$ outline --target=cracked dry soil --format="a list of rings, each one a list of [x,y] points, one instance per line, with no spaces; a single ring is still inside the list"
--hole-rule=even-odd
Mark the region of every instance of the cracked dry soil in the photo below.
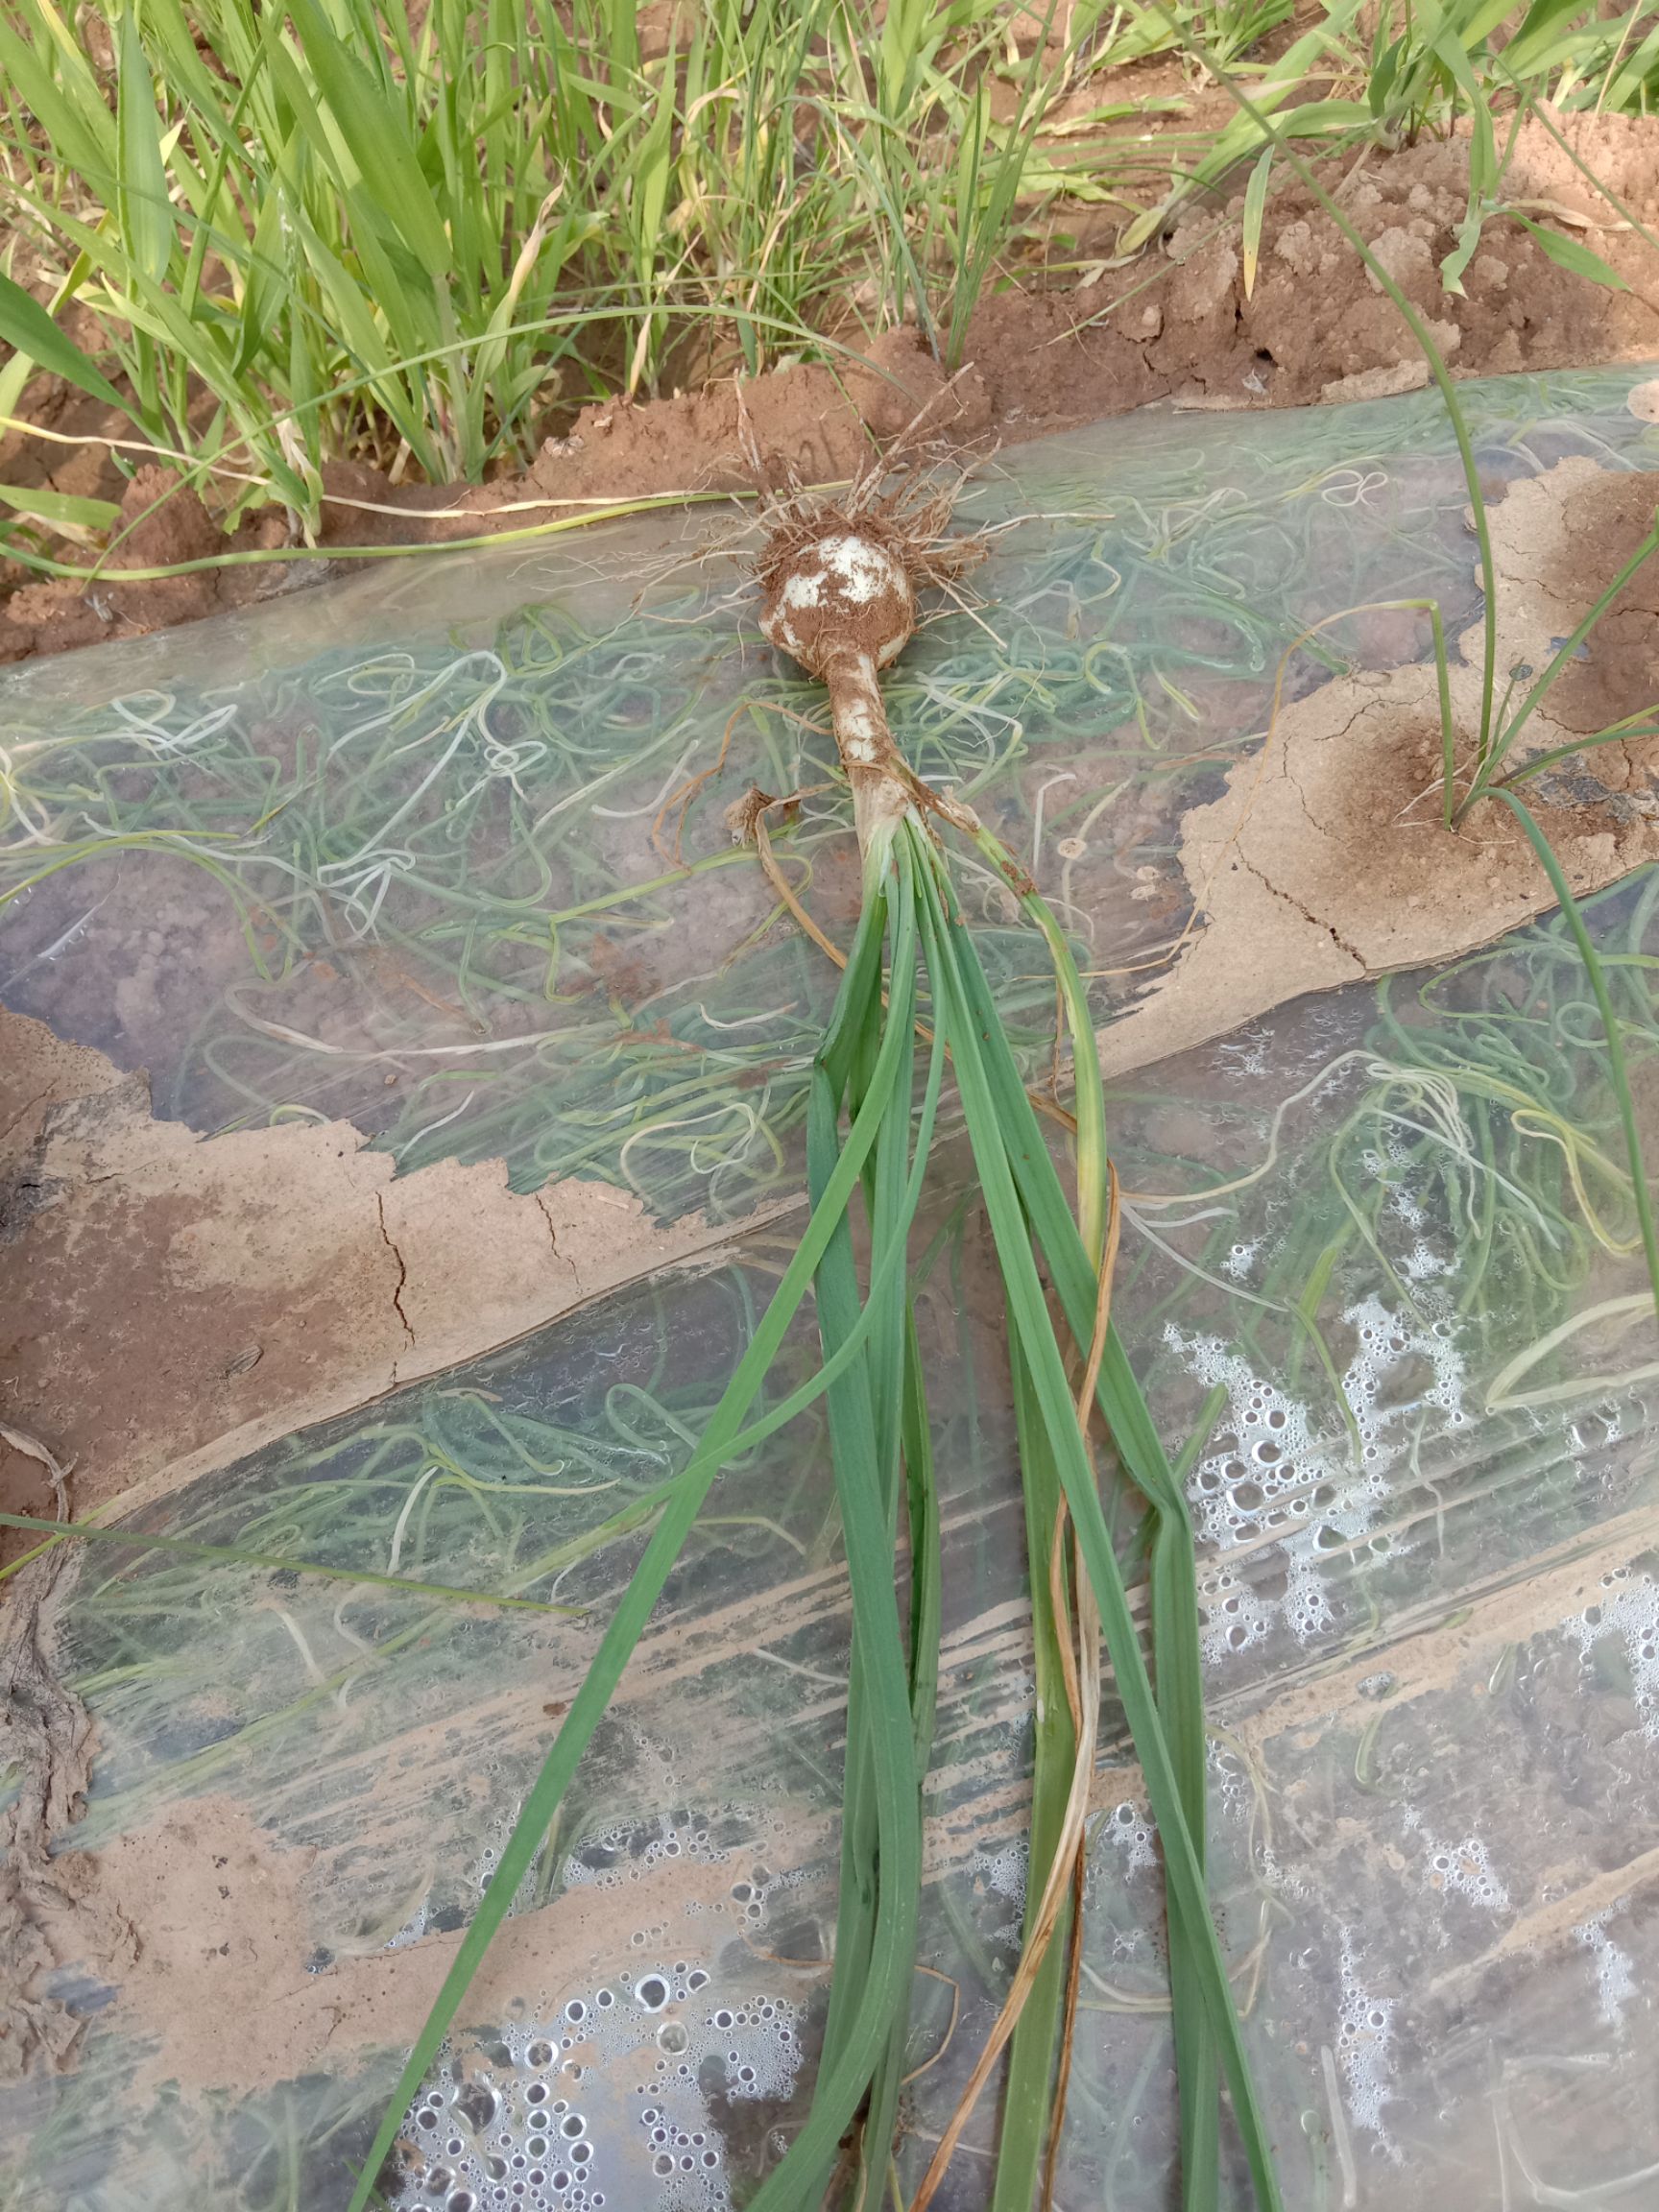
[[[504,1164],[442,1162],[404,1177],[349,1123],[287,1125],[204,1137],[152,1115],[145,1077],[124,1074],[98,1052],[65,1045],[39,1022],[0,1010],[0,1238],[17,1292],[0,1325],[0,1370],[8,1377],[4,1414],[75,1461],[74,1512],[114,1503],[121,1510],[287,1432],[513,1339],[593,1296],[695,1254],[733,1234],[696,1215],[659,1228],[636,1199],[601,1183],[561,1181],[531,1196],[509,1191]],[[0,1507],[50,1512],[38,1465],[0,1445]]]
[[[1440,807],[1441,742],[1436,674],[1431,661],[1340,676],[1282,711],[1253,754],[1231,769],[1222,795],[1182,816],[1178,852],[1197,919],[1173,967],[1099,1040],[1103,1069],[1112,1076],[1206,1042],[1303,994],[1462,955],[1551,908],[1554,898],[1519,824],[1500,801],[1483,802],[1456,833],[1445,830]],[[1489,513],[1498,574],[1498,681],[1501,695],[1515,669],[1540,673],[1652,524],[1654,478],[1575,458],[1513,488]],[[1659,739],[1645,737],[1591,750],[1523,787],[1576,893],[1591,893],[1659,858]],[[1659,697],[1659,565],[1649,564],[1624,591],[1528,724],[1509,757],[1514,764],[1596,733]],[[1484,624],[1475,623],[1458,639],[1450,669],[1460,782],[1469,776],[1471,733],[1479,728]]]
[[[27,1444],[41,1437],[70,1469],[73,1518],[102,1506],[118,1516],[269,1440],[513,1339],[596,1295],[694,1256],[733,1234],[694,1214],[660,1229],[637,1201],[605,1185],[565,1180],[528,1197],[510,1192],[504,1164],[441,1163],[402,1178],[349,1124],[290,1125],[206,1137],[152,1117],[147,1080],[0,1008],[0,1247],[12,1294],[0,1324],[0,1511],[55,1517],[46,1468]],[[71,2063],[80,2026],[46,1990],[59,1965],[139,1955],[156,1933],[110,1913],[98,1861],[83,1851],[51,1857],[51,1845],[78,1818],[95,1744],[86,1709],[54,1675],[57,1606],[77,1561],[57,1551],[21,1569],[0,1620],[0,1741],[24,1746],[32,1785],[11,1817],[0,1900],[0,2080],[32,2062]],[[0,1551],[13,1557],[36,1541],[29,1531],[0,1531]]]

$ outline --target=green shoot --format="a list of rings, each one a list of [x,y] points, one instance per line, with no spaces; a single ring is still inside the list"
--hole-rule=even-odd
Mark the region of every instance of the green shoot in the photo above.
[[[1621,592],[1659,548],[1659,524],[1647,536],[1551,659],[1512,717],[1495,730],[1498,596],[1490,532],[1468,422],[1447,368],[1423,320],[1335,202],[1290,147],[1281,128],[1258,107],[1225,70],[1216,71],[1242,113],[1289,163],[1394,303],[1423,352],[1448,413],[1463,469],[1480,552],[1480,571],[1485,611],[1479,724],[1474,749],[1474,775],[1460,806],[1453,807],[1455,735],[1451,722],[1444,635],[1437,621],[1434,638],[1442,713],[1443,794],[1448,827],[1456,827],[1482,797],[1501,797],[1517,817],[1564,910],[1603,1021],[1608,1060],[1631,1170],[1634,1199],[1655,1303],[1659,1305],[1659,1244],[1655,1241],[1650,1203],[1618,1025],[1599,963],[1566,878],[1529,807],[1498,777],[1503,761],[1528,719]],[[1466,82],[1455,46],[1442,36],[1435,39],[1435,50],[1460,82]]]

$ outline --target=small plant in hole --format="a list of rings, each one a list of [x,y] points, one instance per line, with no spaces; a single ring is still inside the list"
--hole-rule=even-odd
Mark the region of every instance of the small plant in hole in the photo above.
[[[1500,700],[1497,670],[1498,607],[1497,575],[1485,498],[1468,422],[1444,356],[1421,313],[1292,145],[1287,132],[1192,34],[1182,29],[1165,0],[1149,2],[1189,54],[1211,71],[1229,93],[1265,159],[1282,158],[1324,210],[1409,328],[1447,411],[1458,452],[1477,540],[1485,615],[1479,712],[1460,792],[1459,737],[1452,709],[1446,644],[1440,612],[1435,602],[1400,602],[1420,607],[1431,615],[1439,689],[1442,812],[1447,829],[1457,830],[1483,799],[1502,803],[1513,813],[1549,880],[1576,946],[1602,1025],[1607,1064],[1626,1153],[1639,1235],[1659,1320],[1659,1245],[1621,1032],[1604,971],[1565,872],[1518,783],[1576,755],[1659,730],[1659,701],[1600,733],[1509,763],[1527,725],[1627,585],[1659,549],[1659,518],[1509,712],[1514,681]]]

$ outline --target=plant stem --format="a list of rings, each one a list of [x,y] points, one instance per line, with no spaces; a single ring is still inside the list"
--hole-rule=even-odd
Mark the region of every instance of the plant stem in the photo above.
[[[834,733],[853,795],[856,830],[861,850],[867,853],[885,828],[901,820],[914,804],[912,783],[890,729],[875,662],[869,653],[848,647],[834,655],[825,673]]]
[[[1184,31],[1165,0],[1149,0],[1149,4],[1168,26],[1179,46],[1201,61],[1283,158],[1357,252],[1370,275],[1393,303],[1416,341],[1448,411],[1469,495],[1479,547],[1482,592],[1486,613],[1483,653],[1480,724],[1476,752],[1478,773],[1484,768],[1490,747],[1495,693],[1496,651],[1496,570],[1483,493],[1468,427],[1448,369],[1420,314],[1286,135],[1197,37]]]

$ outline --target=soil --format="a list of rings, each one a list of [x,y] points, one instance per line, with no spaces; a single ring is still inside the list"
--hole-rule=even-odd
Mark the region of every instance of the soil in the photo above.
[[[1469,951],[1553,906],[1555,899],[1520,825],[1501,801],[1485,800],[1455,833],[1445,829],[1440,808],[1441,742],[1434,666],[1421,663],[1339,677],[1282,711],[1260,751],[1231,770],[1222,796],[1183,815],[1178,854],[1200,922],[1172,967],[1123,1018],[1100,1033],[1102,1064],[1111,1076],[1201,1044],[1300,995]],[[1651,481],[1575,458],[1514,487],[1488,512],[1499,582],[1499,669],[1541,669],[1623,565],[1651,522]],[[1659,857],[1659,740],[1651,736],[1597,748],[1523,788],[1575,892],[1589,893]],[[1512,761],[1548,752],[1659,698],[1659,585],[1644,570],[1527,727]],[[1460,638],[1450,684],[1466,783],[1468,738],[1479,723],[1483,629],[1478,623]]]
[[[124,1075],[99,1053],[63,1044],[40,1023],[0,1010],[0,1236],[14,1294],[0,1337],[4,1420],[45,1439],[61,1459],[72,1460],[75,1514],[120,1497],[125,1507],[157,1480],[171,1487],[270,1439],[505,1342],[595,1296],[732,1236],[693,1216],[659,1230],[635,1197],[603,1185],[565,1180],[526,1197],[509,1192],[504,1165],[444,1162],[403,1176],[349,1123],[288,1125],[202,1139],[179,1123],[153,1118],[145,1077]],[[7,1510],[52,1513],[41,1466],[0,1443],[0,1501]]]
[[[70,2063],[83,2025],[45,1986],[52,1970],[97,1933],[108,1946],[107,1917],[90,1900],[85,1865],[51,1858],[50,1846],[81,1815],[90,1778],[95,1731],[84,1703],[57,1678],[54,1662],[60,1585],[67,1579],[66,1554],[58,1549],[27,1562],[12,1578],[0,1623],[0,1761],[17,1787],[0,1828],[0,2081],[20,2078],[38,2063],[60,2070]],[[65,1944],[57,1933],[66,1925],[76,1932]],[[12,1431],[12,1450],[22,1440]]]
[[[347,1124],[290,1126],[203,1139],[151,1116],[147,1082],[26,1018],[0,1011],[0,1241],[13,1285],[0,1342],[0,1509],[52,1519],[59,1513],[52,1461],[67,1469],[76,1516],[111,1503],[121,1512],[288,1431],[514,1338],[600,1293],[690,1258],[733,1232],[690,1217],[660,1231],[635,1198],[600,1185],[565,1180],[528,1197],[509,1192],[504,1165],[445,1162],[394,1180],[394,1164]],[[200,1943],[204,1917],[187,1898],[125,1896],[122,1868],[49,1849],[78,1819],[95,1745],[85,1707],[56,1679],[55,1612],[73,1556],[58,1550],[23,1567],[11,1585],[0,1644],[0,1757],[23,1781],[7,1819],[0,1893],[0,2078],[71,2060],[82,2024],[42,1989],[53,1968],[68,1960],[126,1955],[134,1916],[144,1931],[143,1974],[163,2011],[184,1991],[178,2032],[214,2039],[217,2014],[197,2005],[199,1969],[156,1952],[157,1924]],[[239,1936],[224,1988],[263,1958]],[[36,1541],[24,1531],[7,1534],[12,1555]]]
[[[145,1938],[135,1959],[106,1960],[129,2031],[152,2044],[134,2085],[140,2096],[167,2081],[191,2096],[213,2090],[249,2092],[408,2040],[430,2008],[463,1937],[460,1931],[312,1970],[318,1914],[307,1883],[315,1853],[281,1846],[228,1796],[192,1800],[111,1843],[103,1855],[103,1880]],[[685,1914],[716,1915],[730,1909],[731,1869],[721,1864],[667,1862],[614,1897],[584,1887],[506,1921],[469,1991],[461,2027],[493,2028],[519,2011],[557,2005],[568,1990],[611,1974],[641,1920],[676,1924]],[[259,2007],[245,2004],[252,1986],[263,1992]],[[237,2035],[224,2032],[229,2016],[238,2020]]]
[[[219,2090],[245,2095],[409,2040],[429,2009],[462,1939],[461,1932],[429,1935],[417,1945],[318,1963],[319,1935],[328,1921],[325,1871],[313,1848],[283,1843],[232,1796],[209,1793],[168,1808],[108,1843],[95,1860],[75,1853],[86,1898],[100,1909],[96,1928],[78,1928],[77,1961],[110,1987],[121,2030],[144,2050],[130,2093],[146,2101],[166,2083],[191,2099]],[[611,1974],[641,1920],[676,1925],[688,1914],[714,1921],[731,1912],[731,1869],[719,1863],[663,1862],[614,1895],[585,1887],[508,1920],[469,1991],[461,2025],[489,2028],[539,2002],[556,2009],[567,1990]],[[805,1830],[790,1841],[805,1856],[824,1847],[825,1837]]]
[[[890,329],[840,372],[816,364],[769,372],[744,388],[760,448],[811,481],[843,478],[926,406],[928,431],[967,453],[1166,400],[1192,408],[1239,409],[1374,397],[1422,385],[1428,373],[1404,324],[1329,221],[1293,180],[1271,197],[1255,282],[1247,297],[1239,250],[1240,187],[1182,208],[1163,240],[1134,264],[1057,288],[1031,281],[988,294],[970,323],[963,373],[950,381],[912,329]],[[1491,220],[1457,296],[1444,290],[1437,271],[1469,206],[1466,135],[1324,163],[1323,180],[1432,326],[1458,375],[1578,367],[1659,353],[1659,262],[1536,120],[1519,129],[1505,181],[1511,199],[1600,254],[1631,288],[1613,291],[1559,266],[1514,218]],[[324,546],[446,541],[531,525],[604,501],[746,487],[735,386],[723,382],[635,404],[621,397],[583,407],[523,474],[478,487],[398,486],[364,464],[338,462],[327,469]],[[0,662],[149,631],[326,578],[328,562],[265,564],[156,582],[120,583],[119,570],[206,557],[226,543],[198,499],[159,469],[144,469],[126,486],[97,436],[112,427],[79,395],[42,377],[24,401],[32,420],[86,441],[73,448],[13,433],[0,440],[0,464],[11,481],[119,499],[132,532],[98,585],[36,580],[0,566]],[[1659,170],[1650,125],[1637,118],[1565,116],[1551,119],[1576,156],[1641,223],[1659,224]],[[274,549],[287,542],[286,517],[268,510],[237,532],[231,550]],[[1070,254],[1090,246],[1087,219],[1069,238]]]
[[[88,1958],[85,1963],[111,1978],[134,2032],[155,2044],[138,2079],[146,2090],[169,2079],[188,2079],[196,2085],[241,2089],[253,2080],[285,2077],[284,2016],[276,2006],[247,2004],[246,1992],[281,1990],[309,1952],[303,1881],[316,1854],[307,1849],[278,1847],[232,1798],[209,1795],[169,1809],[155,1822],[113,1839],[99,1857],[100,1885],[135,1938],[113,1957]]]
[[[1655,526],[1659,489],[1646,472],[1582,473],[1556,524],[1535,530],[1537,495],[1527,487],[1505,518],[1506,569],[1529,583],[1552,620],[1576,608],[1604,589]],[[1593,735],[1646,709],[1659,697],[1659,565],[1648,562],[1626,585],[1600,617],[1584,657],[1570,661],[1549,696],[1549,710],[1555,723],[1570,733]],[[1633,412],[1653,414],[1659,384],[1640,387],[1629,397]]]

